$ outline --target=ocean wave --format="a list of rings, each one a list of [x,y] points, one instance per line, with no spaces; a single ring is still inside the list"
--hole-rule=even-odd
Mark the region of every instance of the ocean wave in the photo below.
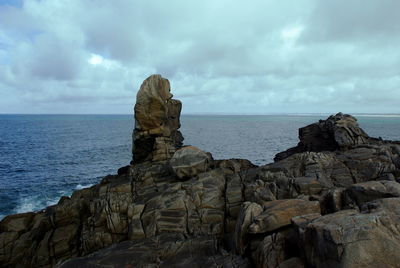
[[[49,206],[57,204],[60,198],[60,196],[57,197],[49,199],[45,199],[37,197],[30,197],[22,198],[17,206],[14,210],[14,213],[21,213],[37,211],[45,208]]]
[[[83,184],[78,184],[75,188],[76,190],[80,190],[85,188],[89,188],[89,187],[93,186],[93,184],[81,185]]]

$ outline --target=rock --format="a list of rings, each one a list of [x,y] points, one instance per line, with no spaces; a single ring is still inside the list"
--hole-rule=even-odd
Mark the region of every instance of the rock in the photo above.
[[[258,246],[258,247],[254,254],[253,258],[255,261],[257,267],[269,268],[278,267],[285,259],[285,235],[280,233],[276,233],[278,234],[273,234],[265,237]]]
[[[327,214],[336,212],[343,209],[346,204],[345,203],[344,196],[345,188],[338,187],[340,188],[337,188],[331,189],[322,194],[320,203],[321,205],[321,210],[322,214]]]
[[[249,227],[249,233],[255,234],[260,233],[264,233],[274,231],[282,227],[287,226],[291,224],[291,219],[296,216],[304,215],[309,214],[320,213],[320,207],[318,201],[307,201],[296,199],[290,199],[288,200],[281,200],[271,201],[264,204],[263,212],[254,218],[253,223]]]
[[[299,251],[294,240],[293,239],[296,234],[293,230],[288,230],[273,234],[267,236],[257,245],[257,249],[253,251],[252,257],[256,267],[270,268],[281,267],[302,267],[302,262],[297,255]],[[300,265],[298,266],[292,266],[294,265]]]
[[[169,81],[156,74],[145,80],[138,93],[135,108],[135,128],[133,134],[133,162],[119,169],[116,175],[108,175],[92,187],[76,191],[69,197],[62,197],[58,203],[40,211],[7,216],[0,223],[0,267],[109,267],[255,267],[397,267],[400,260],[397,253],[400,249],[400,216],[399,185],[396,181],[400,181],[400,143],[368,137],[358,126],[355,118],[341,113],[301,129],[299,146],[277,155],[281,160],[258,168],[246,159],[212,160],[212,155],[192,146],[182,147],[179,118],[181,103],[171,97]]]
[[[324,187],[316,178],[306,177],[300,177],[294,179],[294,186],[299,194],[311,195],[320,194],[324,188]]]
[[[400,197],[400,184],[396,182],[392,181],[369,181],[366,182],[354,184],[346,189],[345,193],[349,199],[353,200],[359,206],[363,205],[364,203],[378,199],[392,197]]]
[[[182,146],[183,137],[179,131],[180,125],[179,119],[182,105],[180,101],[172,99],[169,81],[159,75],[152,75],[145,80],[138,91],[135,107],[135,128],[133,134],[133,159],[132,163],[138,163],[146,161],[162,161],[170,159],[178,147]]]
[[[25,230],[29,228],[29,227],[32,223],[32,220],[35,214],[31,212],[27,212],[29,213],[24,213],[20,214],[10,215],[4,218],[0,223],[0,231],[3,232],[20,232]]]
[[[236,254],[237,253],[241,255],[244,254],[248,243],[247,239],[248,229],[256,217],[262,213],[263,209],[259,204],[248,202],[244,202],[238,217],[235,233],[235,239],[234,241]]]
[[[288,259],[280,264],[279,267],[280,268],[303,268],[305,267],[303,261],[301,259],[297,257],[293,257],[293,258]]]
[[[224,251],[219,244],[217,240],[210,237],[188,238],[182,235],[166,233],[152,238],[141,239],[134,241],[126,241],[101,250],[87,257],[76,258],[65,262],[57,267],[62,268],[91,267],[109,267],[242,267],[244,268],[251,267],[249,262],[243,258]]]
[[[313,267],[398,267],[400,260],[398,253],[400,245],[400,229],[398,224],[400,217],[399,210],[400,198],[389,198],[380,200],[370,205],[373,209],[367,210],[366,213],[359,213],[354,210],[345,210],[323,216],[311,221],[304,229],[300,231],[301,237],[301,241],[300,246],[304,251],[308,264]]]
[[[186,146],[176,151],[170,161],[172,168],[177,176],[181,179],[189,178],[194,177],[199,174],[205,172],[209,170],[212,163],[212,159],[211,155],[193,146]]]
[[[370,137],[358,126],[357,119],[350,115],[339,113],[333,116],[331,116],[325,120],[321,120],[318,122],[299,129],[299,137],[300,141],[298,145],[276,155],[274,159],[276,161],[282,160],[294,154],[309,151],[315,152],[328,151],[333,151],[341,149],[347,149],[353,146],[363,144],[367,142]]]
[[[355,183],[353,173],[342,159],[339,159],[338,155],[332,152],[304,152],[302,153],[294,154],[278,162],[266,165],[263,169],[270,170],[281,170],[286,176],[294,178],[292,179],[303,177],[307,178],[315,183],[320,185],[318,188],[328,189],[334,187],[346,187]],[[358,166],[354,167],[358,170]]]

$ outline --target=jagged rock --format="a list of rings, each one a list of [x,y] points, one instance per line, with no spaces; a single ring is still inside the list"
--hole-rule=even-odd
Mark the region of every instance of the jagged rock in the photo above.
[[[211,155],[193,147],[181,147],[183,139],[179,131],[180,102],[171,98],[169,81],[156,74],[145,80],[138,93],[135,114],[133,157],[131,165],[120,168],[117,175],[105,176],[99,184],[74,192],[71,197],[62,197],[57,204],[37,212],[7,216],[0,223],[0,267],[97,267],[114,266],[133,267],[274,267],[394,267],[398,265],[400,209],[399,195],[400,167],[400,143],[371,138],[362,131],[353,117],[340,114],[301,129],[299,146],[278,155],[282,160],[260,167],[254,166],[250,161],[242,159],[213,160]]]
[[[345,193],[349,199],[354,201],[357,206],[360,206],[367,202],[372,201],[378,199],[392,197],[400,197],[400,184],[396,182],[392,181],[370,181],[366,182],[354,184],[346,189]]]
[[[324,187],[316,178],[306,177],[300,177],[298,178],[294,178],[294,188],[295,186],[297,192],[301,194],[309,195],[313,195],[320,194],[324,188]]]
[[[138,163],[146,161],[162,161],[170,159],[178,147],[182,146],[183,137],[179,131],[180,125],[179,119],[182,105],[180,101],[172,99],[169,81],[159,75],[152,75],[145,80],[138,91],[137,98],[134,110],[135,112],[135,128],[133,134],[133,163]]]
[[[300,259],[297,258],[299,251],[296,244],[296,235],[294,230],[290,229],[284,231],[266,236],[257,246],[257,249],[253,251],[252,257],[256,267],[265,268],[286,267],[298,267],[296,266],[289,266],[295,264],[301,267],[302,263]]]
[[[320,213],[320,206],[318,201],[307,201],[296,199],[290,199],[286,200],[281,200],[271,201],[264,204],[263,212],[254,218],[253,223],[248,227],[248,232],[253,234],[260,233],[265,233],[269,232],[274,231],[282,227],[287,226],[291,224],[291,219],[296,216],[304,215],[309,214]]]
[[[212,237],[188,238],[179,234],[170,234],[166,233],[155,237],[131,241],[126,241],[101,250],[87,257],[78,258],[67,261],[57,267],[62,268],[68,268],[91,267],[95,268],[108,267],[133,267],[137,268],[152,267],[251,267],[249,262],[245,259],[227,252],[223,250],[216,239]]]
[[[322,194],[320,202],[321,206],[321,213],[323,214],[327,214],[336,212],[343,209],[345,204],[344,201],[344,196],[345,188],[338,187],[340,188],[337,188],[331,189]]]
[[[269,170],[280,170],[287,176],[294,178],[299,178],[301,177],[309,179],[320,185],[321,188],[344,187],[351,186],[354,182],[354,176],[345,162],[338,158],[336,154],[332,152],[305,152],[301,153],[295,154],[278,162],[273,163],[265,166],[264,169]]]
[[[400,214],[400,198],[389,198],[379,200],[369,205],[364,213],[360,213],[354,210],[345,210],[323,216],[311,221],[304,229],[300,231],[301,237],[301,247],[304,251],[308,264],[313,267],[378,267],[398,267],[400,260],[398,253],[400,245],[400,230],[399,226]]]
[[[247,236],[249,227],[252,223],[256,217],[262,213],[263,209],[259,204],[255,203],[248,202],[244,202],[238,217],[237,224],[236,222],[235,238],[234,243],[236,252],[241,255],[244,254],[247,247],[248,242],[248,238]]]
[[[278,161],[288,157],[293,154],[309,151],[317,152],[326,151],[333,151],[341,149],[347,149],[353,146],[363,144],[367,142],[370,137],[358,126],[357,119],[350,115],[339,113],[325,120],[321,120],[318,122],[299,129],[299,137],[300,141],[298,145],[276,155],[274,160]]]
[[[35,215],[34,213],[30,212],[26,213],[19,214],[6,216],[0,223],[0,231],[3,232],[20,232],[25,230],[29,228],[29,227],[32,223],[32,220]]]
[[[207,153],[193,146],[186,146],[176,151],[170,161],[172,168],[177,176],[181,179],[187,178],[194,177],[199,174],[205,172],[209,170],[212,163],[212,159],[211,154],[207,154]]]
[[[279,266],[285,259],[285,252],[284,248],[285,244],[285,234],[278,233],[267,236],[262,240],[257,249],[253,255],[253,259],[255,260],[257,267],[270,268],[280,267]]]

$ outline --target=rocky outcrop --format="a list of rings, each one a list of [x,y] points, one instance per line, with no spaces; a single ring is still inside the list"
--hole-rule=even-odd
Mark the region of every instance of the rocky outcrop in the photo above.
[[[173,95],[170,92],[170,84],[168,80],[158,75],[152,75],[144,81],[137,94],[137,100],[134,108],[135,116],[135,128],[133,134],[133,158],[132,163],[138,163],[146,161],[164,161],[170,159],[177,149],[182,146],[183,137],[179,130],[180,126],[180,114],[182,105],[179,100],[172,99]]]
[[[135,109],[135,122],[132,164],[118,169],[118,174],[105,176],[99,184],[74,192],[71,197],[62,197],[58,203],[40,211],[7,216],[0,223],[0,267],[242,267],[398,267],[400,243],[400,143],[371,138],[361,130],[353,116],[338,114],[301,129],[299,146],[277,155],[275,163],[258,167],[243,159],[214,160],[210,154],[192,146],[181,146],[183,139],[179,131],[180,102],[172,99],[168,81],[157,74],[145,80],[138,94]]]
[[[312,152],[343,150],[350,148],[353,146],[365,144],[368,141],[369,137],[359,126],[355,117],[345,114],[340,113],[330,116],[328,119],[320,121],[299,129],[299,137],[300,141],[296,147],[291,148],[286,151],[277,154],[273,160],[277,161],[284,159],[293,154],[309,151]]]

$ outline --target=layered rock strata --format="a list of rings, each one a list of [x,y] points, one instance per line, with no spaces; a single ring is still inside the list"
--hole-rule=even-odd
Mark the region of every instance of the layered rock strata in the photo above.
[[[164,161],[170,159],[176,150],[182,146],[183,136],[179,130],[180,126],[180,114],[182,105],[179,100],[172,99],[173,95],[170,92],[170,84],[168,80],[158,75],[152,75],[145,80],[141,86],[137,94],[136,104],[134,108],[135,126],[133,133],[133,157],[132,164],[147,161]]]
[[[192,146],[181,147],[182,138],[178,135],[180,103],[171,99],[168,81],[160,76],[150,76],[143,84],[138,94],[135,109],[136,126],[134,132],[133,164],[119,170],[117,175],[107,175],[99,184],[74,192],[71,197],[62,197],[58,203],[41,211],[7,216],[0,223],[0,267],[255,267],[398,267],[400,244],[400,143],[370,138],[357,124],[355,118],[348,115],[338,114],[301,129],[299,146],[278,155],[274,163],[258,167],[244,159],[214,160],[210,154]]]

